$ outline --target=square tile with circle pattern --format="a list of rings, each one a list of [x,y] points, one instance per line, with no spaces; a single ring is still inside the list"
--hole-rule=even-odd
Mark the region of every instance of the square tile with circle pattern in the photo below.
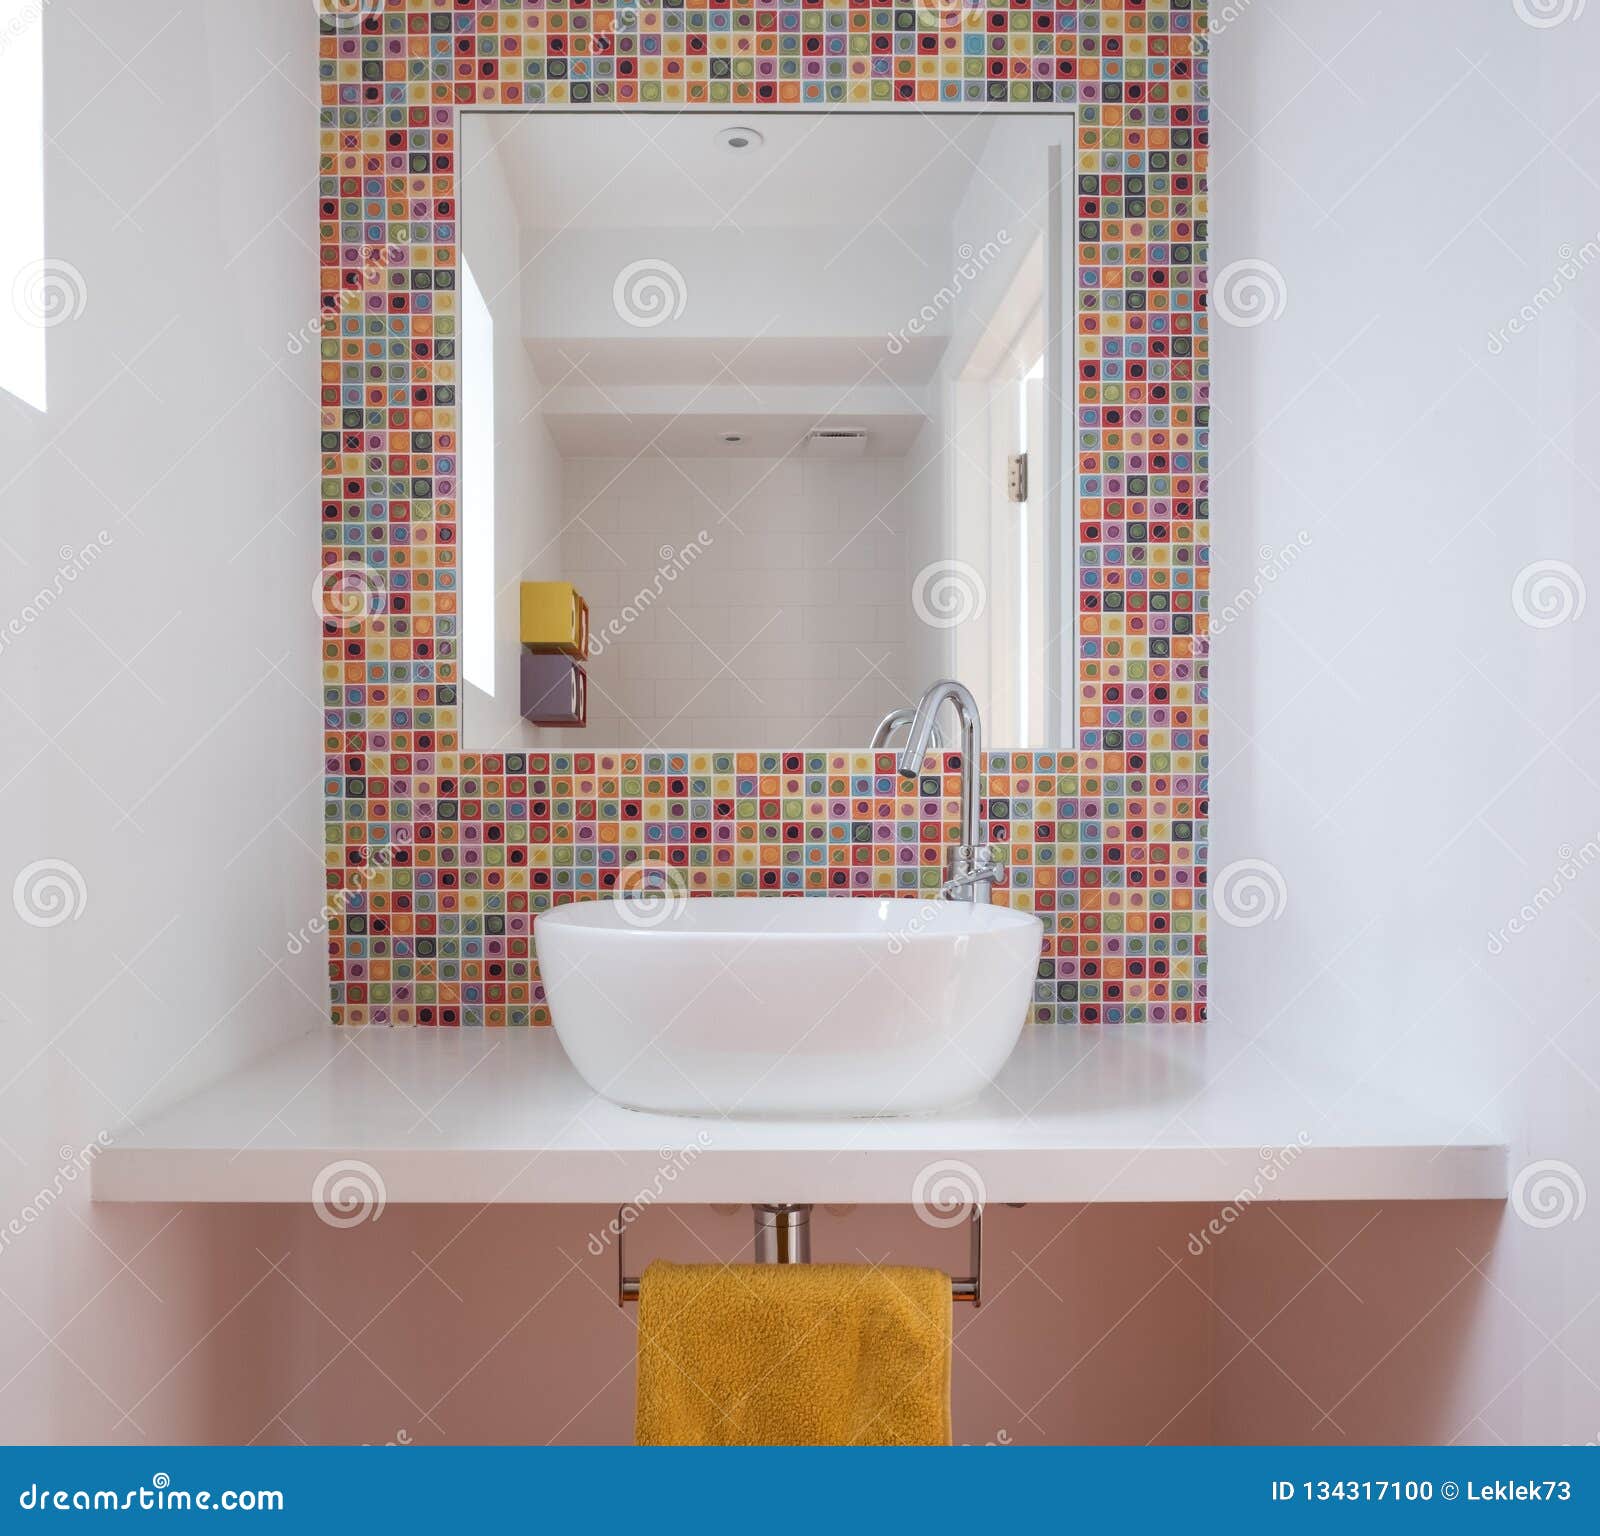
[[[549,1022],[532,945],[533,917],[552,903],[606,893],[642,861],[677,870],[692,893],[913,895],[937,886],[942,847],[956,838],[957,758],[903,789],[886,753],[789,751],[468,753],[459,748],[457,114],[463,107],[857,107],[912,111],[946,105],[1072,105],[1076,121],[1077,751],[990,753],[985,766],[986,816],[1010,863],[1000,900],[1040,913],[1047,933],[1032,1015],[1037,1023],[1192,1022],[1204,1018],[1207,737],[1205,638],[1208,587],[1205,9],[1178,0],[1037,0],[900,9],[824,0],[757,4],[593,6],[581,0],[320,0],[321,505],[328,942],[333,1019],[342,1023],[499,1025]]]

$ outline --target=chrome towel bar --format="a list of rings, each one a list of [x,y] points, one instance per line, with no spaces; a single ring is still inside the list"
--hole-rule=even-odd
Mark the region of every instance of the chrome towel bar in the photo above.
[[[810,1263],[810,1205],[752,1205],[755,1234],[755,1263]],[[952,1300],[981,1306],[982,1286],[982,1205],[974,1205],[967,1214],[971,1274],[951,1277]],[[616,1219],[617,1297],[619,1308],[639,1299],[640,1276],[627,1274],[625,1248],[628,1206],[621,1206]]]

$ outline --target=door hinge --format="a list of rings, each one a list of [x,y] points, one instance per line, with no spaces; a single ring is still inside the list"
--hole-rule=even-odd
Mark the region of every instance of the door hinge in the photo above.
[[[1009,454],[1007,468],[1007,499],[1014,503],[1025,503],[1028,498],[1028,456],[1026,452]]]

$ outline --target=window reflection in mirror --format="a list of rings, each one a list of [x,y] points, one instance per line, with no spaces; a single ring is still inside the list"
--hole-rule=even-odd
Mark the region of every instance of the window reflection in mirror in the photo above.
[[[994,748],[1072,744],[1072,478],[1061,469],[1072,440],[1071,231],[1071,117],[1053,112],[959,114],[481,113],[463,114],[461,550],[465,743],[469,749],[866,748],[882,718],[946,675],[975,691]]]

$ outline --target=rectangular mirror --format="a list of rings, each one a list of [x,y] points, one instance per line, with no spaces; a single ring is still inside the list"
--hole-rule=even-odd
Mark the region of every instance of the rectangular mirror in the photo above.
[[[994,748],[1073,745],[1072,433],[1071,115],[1033,111],[959,114],[463,113],[461,201],[461,586],[464,744],[472,751],[564,748],[866,748],[882,720],[940,677],[956,676],[975,692]]]

